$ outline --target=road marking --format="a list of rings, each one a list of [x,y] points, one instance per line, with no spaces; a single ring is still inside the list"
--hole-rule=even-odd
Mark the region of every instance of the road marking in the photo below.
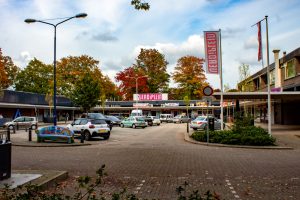
[[[225,181],[228,186],[229,186],[229,190],[230,189],[232,194],[234,194],[234,196],[236,199],[240,199],[239,194],[238,196],[236,191],[235,191],[233,186],[230,185],[233,185],[229,182],[231,181],[227,179]]]
[[[137,194],[138,194],[145,182],[145,180],[142,180],[140,184],[139,183],[135,189],[134,193]]]

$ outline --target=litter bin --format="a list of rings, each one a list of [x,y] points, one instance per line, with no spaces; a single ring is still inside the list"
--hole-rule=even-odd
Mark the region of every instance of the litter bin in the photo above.
[[[11,177],[11,142],[7,141],[3,142],[4,141],[0,141],[0,180],[2,180],[7,179]]]
[[[214,118],[208,118],[208,123],[209,129],[210,131],[214,131]]]

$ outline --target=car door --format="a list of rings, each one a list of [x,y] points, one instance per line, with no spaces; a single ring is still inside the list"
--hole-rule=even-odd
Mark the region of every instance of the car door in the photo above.
[[[15,119],[14,122],[16,126],[24,126],[25,124],[25,118],[23,117],[19,117]]]
[[[129,117],[125,119],[123,125],[124,123],[124,126],[128,127],[129,126],[131,117]]]
[[[81,132],[80,125],[81,119],[79,119],[75,120],[72,124],[74,125],[71,126],[71,130],[75,133],[77,133],[77,134]]]

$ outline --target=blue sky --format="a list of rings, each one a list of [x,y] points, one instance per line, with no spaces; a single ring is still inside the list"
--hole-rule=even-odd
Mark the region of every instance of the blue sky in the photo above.
[[[100,61],[100,69],[113,80],[116,73],[133,64],[141,48],[155,48],[164,54],[169,63],[167,72],[172,73],[177,60],[182,56],[191,55],[204,58],[204,52],[203,31],[222,29],[223,83],[234,88],[239,80],[238,68],[242,63],[249,64],[252,73],[262,68],[261,63],[257,62],[257,28],[251,26],[268,14],[269,19],[270,61],[273,62],[273,49],[279,49],[288,53],[300,46],[300,17],[299,13],[300,4],[299,0],[276,1],[272,0],[176,0],[148,0],[151,6],[148,12],[134,10],[130,4],[130,0],[48,0],[0,0],[0,47],[5,55],[9,55],[18,66],[23,67],[34,57],[48,64],[53,63],[53,28],[40,23],[28,24],[24,23],[24,19],[31,18],[42,20],[63,17],[68,17],[83,12],[87,13],[88,17],[84,19],[74,19],[60,25],[57,30],[57,59],[71,55],[76,56],[86,54]],[[219,75],[207,75],[208,80],[214,88],[220,88]],[[262,24],[263,41],[265,44],[265,24]],[[49,21],[56,24],[56,21]]]

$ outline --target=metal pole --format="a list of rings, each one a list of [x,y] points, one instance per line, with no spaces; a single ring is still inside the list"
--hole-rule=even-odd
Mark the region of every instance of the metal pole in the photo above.
[[[209,101],[207,99],[207,123],[206,127],[207,137],[207,145],[209,142],[209,132],[208,125],[209,121],[208,108]]]
[[[55,127],[57,124],[57,118],[56,114],[57,116],[56,107],[56,26],[54,26],[54,62],[53,75],[54,83],[53,88],[54,86],[53,93],[54,93],[53,96],[53,107],[54,105],[53,112],[53,123]]]
[[[138,78],[140,77],[135,77],[136,81],[136,108],[138,111]]]
[[[221,130],[223,130],[223,122],[224,124],[223,120],[224,116],[223,118],[223,84],[222,69],[222,52],[221,37],[221,29],[219,29],[219,37],[220,45],[219,43],[220,50],[219,54],[220,58],[220,76],[221,92],[221,117],[220,115],[221,123]]]
[[[266,24],[266,41],[267,57],[267,77],[268,93],[268,132],[271,136],[272,135],[271,130],[271,101],[270,88],[270,84],[269,67],[269,48],[268,31],[268,16],[265,16]]]

